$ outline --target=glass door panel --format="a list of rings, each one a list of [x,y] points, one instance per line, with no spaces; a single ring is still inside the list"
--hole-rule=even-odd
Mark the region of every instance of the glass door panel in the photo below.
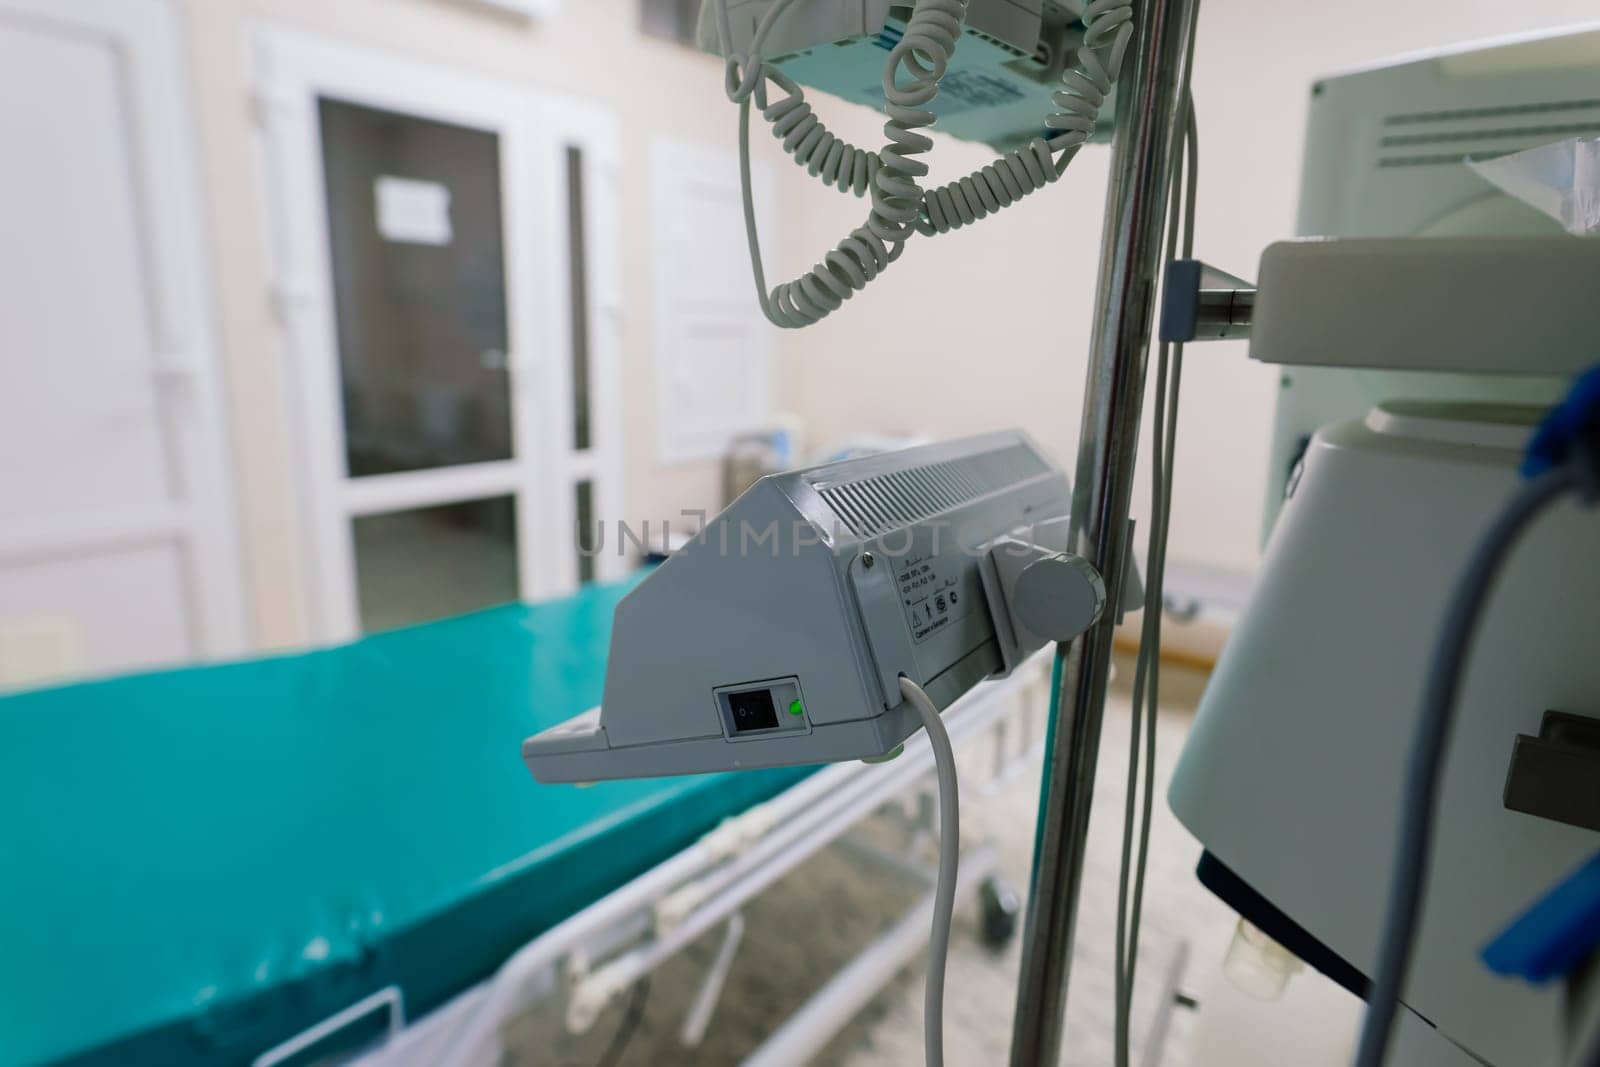
[[[518,599],[519,591],[515,505],[511,495],[352,519],[361,631],[368,633],[457,615]]]
[[[499,136],[492,133],[322,97],[319,106],[348,475],[358,477],[511,459],[513,455]]]

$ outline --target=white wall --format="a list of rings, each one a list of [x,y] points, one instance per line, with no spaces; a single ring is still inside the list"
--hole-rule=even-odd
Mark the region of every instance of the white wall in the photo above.
[[[620,117],[622,143],[639,161],[624,174],[624,286],[631,304],[624,328],[628,447],[626,515],[630,522],[676,516],[682,508],[715,506],[721,493],[714,463],[665,466],[656,463],[651,382],[649,143],[655,133],[714,146],[732,145],[734,113],[722,94],[719,61],[639,34],[633,0],[567,0],[561,15],[548,23],[530,22],[450,0],[179,0],[186,19],[224,353],[255,643],[262,648],[298,644],[307,638],[302,529],[287,376],[280,360],[270,294],[269,259],[246,59],[250,32],[259,25],[300,29],[356,45],[601,103]]]
[[[786,337],[787,372],[796,407],[822,436],[873,427],[953,434],[1008,425],[1024,426],[1073,469],[1109,149],[1086,149],[1062,182],[974,228],[909,246],[901,262],[825,324]],[[1202,0],[1195,73],[1201,166],[1196,255],[1251,278],[1263,247],[1293,233],[1308,89],[1317,76],[1409,51],[1593,19],[1600,13],[1593,0],[1405,0],[1339,0]],[[1276,373],[1246,360],[1241,343],[1191,347],[1186,360],[1170,553],[1175,560],[1246,571],[1256,564]],[[861,204],[815,186],[801,207],[805,224],[789,240],[789,269],[807,265],[865,214]],[[863,145],[880,143],[879,121],[826,99],[819,101],[825,120]],[[983,151],[942,139],[935,151],[934,179],[947,180],[984,161]],[[1148,481],[1140,481],[1134,513],[1147,515]]]

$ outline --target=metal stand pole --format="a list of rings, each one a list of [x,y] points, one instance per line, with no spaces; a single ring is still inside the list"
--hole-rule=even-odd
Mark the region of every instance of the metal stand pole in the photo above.
[[[1050,724],[1012,1043],[1012,1067],[1054,1067],[1059,1060],[1070,962],[1115,626],[1130,547],[1129,518],[1156,284],[1161,264],[1163,228],[1182,126],[1182,114],[1197,0],[1148,0],[1140,5],[1128,70],[1119,82],[1117,116],[1092,343],[1074,489],[1072,524],[1078,550],[1105,575],[1109,601],[1099,623],[1075,642],[1057,649],[1062,668],[1059,714]]]

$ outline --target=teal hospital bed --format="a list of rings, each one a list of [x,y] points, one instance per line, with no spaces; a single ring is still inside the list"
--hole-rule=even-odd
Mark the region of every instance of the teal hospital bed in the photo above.
[[[381,989],[399,988],[408,1011],[419,1015],[487,977],[520,946],[696,840],[724,818],[785,790],[811,768],[568,787],[537,785],[519,759],[522,738],[599,703],[612,610],[629,585],[595,586],[563,601],[498,608],[308,653],[119,678],[0,698],[0,1064],[244,1064],[290,1036]]]

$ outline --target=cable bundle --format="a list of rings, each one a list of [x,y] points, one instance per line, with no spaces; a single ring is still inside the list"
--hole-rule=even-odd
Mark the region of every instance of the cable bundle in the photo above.
[[[772,324],[789,329],[809,325],[833,312],[898,258],[912,234],[937,235],[976,222],[1058,179],[1089,137],[1119,72],[1132,34],[1132,0],[1091,0],[1084,12],[1085,42],[1051,98],[1054,109],[1043,122],[1051,134],[1005,154],[970,175],[928,191],[920,184],[930,171],[922,157],[934,143],[924,131],[936,122],[931,108],[963,30],[967,0],[917,0],[902,36],[889,53],[883,76],[886,144],[877,153],[862,149],[832,134],[815,114],[798,83],[761,60],[766,39],[782,15],[797,0],[777,0],[765,11],[746,54],[730,53],[731,29],[726,0],[717,0],[718,27],[725,59],[725,88],[730,99],[741,106],[740,156],[746,227],[754,277],[763,312]],[[749,114],[753,100],[793,161],[838,191],[872,196],[869,217],[807,273],[767,290],[755,220],[750,177]],[[769,101],[768,82],[782,91],[783,97]]]
[[[991,164],[963,178],[930,191],[925,198],[923,216],[918,227],[923,234],[944,233],[978,221],[1059,178],[1080,149],[1092,136],[1100,110],[1111,90],[1132,31],[1131,0],[1095,0],[1084,10],[1085,38],[1076,65],[1063,73],[1063,86],[1051,95],[1055,110],[1045,118],[1045,127],[1054,132],[1048,140],[1036,138],[1023,148],[1006,153]],[[1103,59],[1098,51],[1109,48],[1109,56]]]

